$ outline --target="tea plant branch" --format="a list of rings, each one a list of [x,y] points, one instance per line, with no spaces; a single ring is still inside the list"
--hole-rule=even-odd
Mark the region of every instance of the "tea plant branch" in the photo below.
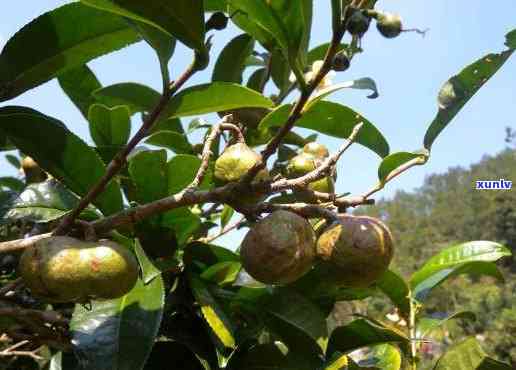
[[[0,244],[0,253],[8,253],[20,251],[33,245],[37,241],[51,236],[51,233],[44,233],[46,234],[41,234],[33,236],[26,238],[2,242]]]
[[[121,149],[115,156],[108,165],[105,173],[97,183],[90,189],[86,195],[82,197],[78,205],[67,216],[66,215],[52,234],[59,235],[65,234],[72,225],[81,212],[95,199],[100,195],[111,180],[125,164],[130,153],[145,136],[152,127],[164,110],[169,100],[199,69],[196,53],[194,60],[190,65],[177,80],[173,82],[167,90],[163,91],[161,98],[151,113],[144,121],[142,125],[126,146]]]
[[[314,204],[302,203],[280,204],[275,203],[263,202],[253,207],[249,207],[246,211],[250,213],[268,213],[276,211],[281,210],[289,211],[295,213],[304,217],[310,218],[319,217],[324,218],[330,221],[335,221],[338,217],[337,213],[323,206]]]
[[[221,231],[211,236],[208,236],[200,240],[205,243],[210,243],[233,230],[234,230],[240,227],[245,221],[245,217],[242,217],[236,222],[223,228]]]
[[[1,351],[0,352],[0,357],[17,356],[21,356],[30,357],[34,359],[35,360],[41,360],[44,358],[36,354],[40,349],[40,347],[34,350],[30,351],[26,351],[18,350],[18,348],[22,347],[30,343],[27,339],[17,343]]]

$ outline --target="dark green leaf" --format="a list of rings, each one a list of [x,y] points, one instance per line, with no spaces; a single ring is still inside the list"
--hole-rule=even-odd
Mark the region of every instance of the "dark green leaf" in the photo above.
[[[273,326],[280,336],[282,336],[287,344],[293,348],[301,346],[317,353],[317,351],[324,353],[328,342],[328,331],[325,316],[315,305],[301,295],[292,290],[277,287],[269,303],[265,309],[276,319]]]
[[[22,191],[25,186],[24,182],[14,177],[0,177],[0,188],[4,187],[12,190],[16,192],[18,192]]]
[[[510,256],[511,252],[505,247],[497,243],[488,241],[473,241],[456,245],[445,249],[433,257],[421,268],[413,274],[410,281],[410,285],[416,298],[421,300],[425,298],[433,288],[451,277],[464,273],[483,274],[503,279],[499,271],[492,262],[506,256]]]
[[[15,156],[10,154],[6,154],[8,155],[5,155],[6,160],[16,169],[18,170],[21,168],[21,164],[19,159]]]
[[[334,34],[335,34],[341,30],[342,26],[342,4],[341,0],[333,0],[331,1],[332,11],[332,29]]]
[[[220,262],[207,268],[200,276],[202,279],[210,281],[217,284],[222,285],[232,284],[236,279],[241,268],[241,263],[232,261],[226,261],[224,262]]]
[[[254,90],[258,92],[262,92],[261,90],[263,81],[266,77],[267,72],[266,68],[260,68],[253,72],[253,73],[249,78],[247,82],[247,87]]]
[[[271,72],[271,76],[274,83],[281,93],[287,90],[291,84],[290,79],[291,69],[287,61],[284,56],[279,50],[274,50],[270,56],[271,60],[270,64]]]
[[[165,148],[169,149],[178,154],[187,154],[192,153],[192,147],[188,140],[186,135],[182,134],[172,131],[159,131],[152,134],[146,139],[146,143]]]
[[[108,86],[97,90],[93,92],[94,97],[101,103],[111,107],[115,106],[124,105],[130,107],[131,113],[140,112],[151,112],[160,99],[160,94],[149,87],[140,84],[127,82],[129,83],[120,83]]]
[[[408,318],[410,314],[410,290],[408,285],[403,278],[394,272],[389,269],[376,284],[376,285],[384,294],[388,296],[395,306],[399,309],[400,313],[404,318]]]
[[[184,189],[194,179],[198,169],[200,167],[201,161],[198,157],[191,155],[176,155],[167,164],[169,176],[168,181],[168,194],[174,194]]]
[[[403,333],[374,324],[364,319],[357,319],[349,324],[336,328],[332,333],[328,345],[327,355],[330,355],[337,351],[343,353],[348,353],[356,349],[369,346],[388,343],[395,343],[408,344],[409,340]]]
[[[147,256],[140,243],[138,239],[136,239],[134,245],[134,251],[140,265],[142,273],[142,282],[146,285],[153,281],[157,277],[162,273],[152,262]]]
[[[161,322],[164,304],[164,286],[162,278],[158,277],[146,286],[140,279],[134,288],[126,295],[118,299],[103,301],[93,301],[90,311],[80,305],[76,306],[72,319],[71,326],[75,351],[80,354],[81,366],[65,366],[66,369],[127,370],[135,370],[142,369],[151,350]]]
[[[420,158],[420,164],[424,164],[427,160],[428,156],[422,153],[412,152],[397,152],[389,155],[384,158],[381,163],[378,169],[378,177],[380,182],[384,182],[389,174],[401,166],[416,158]]]
[[[506,40],[505,45],[511,49],[516,49],[516,29],[513,30],[506,34]]]
[[[0,131],[5,132],[21,151],[35,159],[42,168],[64,184],[71,190],[80,195],[84,195],[101,177],[105,172],[105,165],[92,148],[87,145],[79,138],[71,132],[59,121],[28,108],[11,106],[0,108]],[[104,214],[112,214],[122,209],[122,199],[120,188],[117,183],[112,181],[94,202]]]
[[[211,294],[202,280],[195,276],[191,275],[190,278],[190,283],[193,295],[201,308],[202,315],[219,341],[226,347],[231,348],[235,348],[236,346],[235,338],[233,332],[233,326],[226,315],[219,306]]]
[[[347,355],[344,355],[338,352],[335,352],[326,362],[323,368],[325,370],[346,370],[351,369],[347,366],[349,365],[349,360]]]
[[[220,223],[221,221],[221,228],[224,228],[229,222],[234,214],[234,209],[230,206],[226,204],[224,207],[220,217],[221,218]]]
[[[440,91],[438,97],[438,113],[429,127],[424,138],[424,146],[429,150],[437,137],[470,99],[498,70],[508,59],[514,51],[514,47],[499,54],[488,54],[465,68],[458,74],[449,79],[443,86]],[[509,46],[511,45],[508,39]]]
[[[474,313],[469,311],[460,311],[449,316],[445,318],[438,319],[436,318],[424,317],[417,320],[416,331],[416,336],[418,339],[422,339],[429,335],[434,330],[441,327],[449,321],[456,319],[466,319],[471,321],[475,321],[476,317]]]
[[[91,137],[97,146],[118,146],[125,145],[128,141],[131,129],[130,112],[127,106],[118,106],[111,108],[101,104],[95,104],[90,107],[88,118]]]
[[[185,248],[184,255],[184,261],[186,265],[197,264],[199,263],[206,266],[210,266],[222,262],[230,261],[235,262],[239,262],[240,260],[238,255],[226,248],[214,245],[195,242],[190,244]]]
[[[212,83],[194,86],[183,90],[172,98],[161,117],[177,117],[197,115],[208,113],[223,111],[247,107],[254,107],[271,108],[273,105],[272,101],[255,91],[233,83],[223,82],[214,82]]]
[[[318,46],[309,51],[307,55],[307,63],[310,65],[314,63],[315,61],[319,60],[323,60],[325,56],[330,45],[329,43],[325,43]],[[347,49],[349,45],[345,44],[340,44],[337,49],[337,51],[341,51]]]
[[[132,180],[136,188],[136,193],[135,198],[139,203],[143,204],[163,198],[167,195],[167,184],[168,180],[167,167],[167,157],[165,149],[156,151],[143,151],[139,152],[130,159],[128,169]]]
[[[311,106],[296,123],[296,126],[302,127],[314,130],[330,136],[341,138],[348,138],[354,127],[361,122],[365,122],[356,138],[356,142],[359,143],[372,150],[382,157],[388,156],[389,150],[389,145],[381,133],[376,127],[358,113],[354,111],[350,108],[336,103],[324,101],[320,101]],[[271,127],[282,126],[286,121],[292,106],[287,104],[279,107],[266,116],[262,121],[259,126],[260,131],[264,131]]]
[[[212,76],[212,81],[217,81],[234,82],[240,84],[242,81],[242,74],[245,68],[246,59],[250,56],[254,46],[254,39],[245,33],[236,37],[229,42],[220,53],[214,68]]]
[[[74,105],[78,108],[86,119],[88,119],[88,114],[90,106],[94,104],[96,101],[92,94],[96,90],[100,89],[102,87],[95,75],[87,65],[84,65],[65,71],[58,76],[58,82],[62,89],[70,99]]]
[[[11,219],[22,219],[33,222],[48,222],[58,219],[71,210],[78,204],[80,199],[75,195],[69,191],[61,184],[57,181],[53,179],[43,182],[29,185],[25,189],[16,199],[11,206],[5,217]],[[91,206],[81,213],[80,217],[84,219],[91,220],[98,218],[101,215]]]
[[[199,217],[191,212],[189,208],[185,207],[174,209],[163,214],[161,220],[161,225],[168,228],[174,230],[177,239],[177,243],[182,246],[188,242],[193,233],[197,231],[201,224],[201,221]]]
[[[149,0],[145,2],[130,0],[80,0],[84,4],[134,20],[148,24],[155,27],[168,34],[175,37],[189,47],[195,49],[200,50],[204,48],[204,13],[202,0],[177,0],[172,2],[165,0]]]
[[[158,29],[147,24],[139,22],[131,22],[131,23],[144,39],[155,51],[158,57],[162,71],[165,75],[163,76],[166,81],[168,81],[168,64],[175,50],[176,43],[176,39]]]
[[[176,118],[169,118],[171,119],[161,120],[155,123],[149,132],[150,135],[159,131],[171,131],[183,134],[185,133],[181,122],[180,119]]]
[[[508,365],[489,358],[476,339],[471,337],[451,347],[439,360],[433,370],[509,370],[512,368]]]
[[[107,53],[117,50],[137,41],[139,37],[135,31],[122,19],[113,15],[75,3],[71,3],[44,14],[26,25],[7,42],[0,56],[0,101],[11,99],[55,77],[64,70],[80,66],[95,58]]]
[[[380,344],[382,345],[377,345],[370,348],[371,352],[365,359],[359,362],[361,368],[366,367],[370,367],[385,370],[400,370],[402,361],[401,355],[399,350],[395,346],[388,344]]]

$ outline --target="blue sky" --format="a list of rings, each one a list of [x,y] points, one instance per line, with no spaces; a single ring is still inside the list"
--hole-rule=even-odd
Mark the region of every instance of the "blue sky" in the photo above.
[[[430,28],[425,38],[413,33],[406,33],[393,40],[381,38],[373,27],[365,36],[362,44],[365,52],[354,59],[352,67],[346,72],[337,74],[334,81],[340,82],[363,77],[372,77],[378,85],[380,97],[374,100],[367,99],[365,92],[349,90],[332,95],[331,100],[347,105],[360,112],[380,129],[390,143],[391,151],[421,149],[424,132],[437,111],[436,96],[441,85],[466,65],[489,52],[503,50],[504,35],[516,26],[516,2],[512,0],[498,0],[494,2],[478,0],[464,1],[435,0],[430,1],[399,0],[378,2],[377,8],[398,13],[402,16],[405,28]],[[513,56],[490,82],[483,87],[435,142],[430,160],[425,166],[416,168],[389,184],[380,196],[391,196],[399,189],[410,190],[421,185],[427,174],[446,171],[451,166],[467,166],[479,160],[486,154],[495,154],[504,148],[504,126],[516,126],[516,57]],[[104,85],[129,81],[144,83],[158,90],[161,85],[158,65],[152,50],[142,42],[94,61],[89,64]],[[29,106],[61,120],[73,131],[90,143],[87,123],[53,80],[4,104]],[[337,185],[339,192],[361,193],[375,184],[380,157],[359,146],[353,146],[344,156],[338,167],[339,179]],[[42,13],[70,1],[38,0],[3,4],[0,16],[0,47],[22,26]],[[330,1],[316,0],[314,26],[311,43],[314,47],[329,40],[331,30]],[[179,74],[191,59],[191,51],[179,46],[170,65],[172,76]],[[222,32],[217,32],[214,37],[214,55],[239,32],[234,27]],[[189,84],[197,84],[209,80],[214,59],[209,70],[197,75]],[[0,156],[1,174],[16,175],[16,171]],[[341,144],[339,140],[321,136],[321,141],[334,150]],[[234,242],[233,237],[222,242]]]

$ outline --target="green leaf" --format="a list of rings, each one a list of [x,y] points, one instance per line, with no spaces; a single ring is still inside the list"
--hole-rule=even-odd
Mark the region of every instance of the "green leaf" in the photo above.
[[[255,91],[237,84],[225,82],[215,82],[211,83],[193,86],[185,89],[171,99],[164,112],[161,117],[177,117],[198,115],[208,113],[224,111],[240,108],[249,107],[256,107],[269,108],[273,107],[273,102],[259,93]]]
[[[241,269],[241,263],[232,261],[226,261],[224,262],[220,262],[211,266],[205,270],[203,272],[200,276],[202,279],[210,281],[219,285],[223,285],[232,284],[236,279]]]
[[[86,119],[88,119],[88,114],[90,106],[94,104],[96,100],[92,95],[93,91],[100,89],[102,86],[95,75],[87,65],[84,65],[65,71],[58,76],[59,85],[72,102],[81,112]]]
[[[168,69],[168,64],[175,50],[176,44],[176,40],[168,34],[163,32],[160,30],[147,24],[139,22],[130,22],[148,44],[153,48],[157,55],[159,60],[164,79],[168,82],[169,78]]]
[[[436,370],[509,370],[512,368],[508,365],[489,358],[475,338],[471,337],[451,347],[438,361],[433,369]]]
[[[409,344],[409,339],[403,333],[384,327],[372,323],[364,319],[357,319],[347,325],[336,328],[332,333],[328,345],[327,356],[332,354],[337,351],[345,354],[350,352],[359,348],[388,343],[392,343]]]
[[[186,135],[177,132],[171,131],[159,131],[152,134],[146,139],[146,143],[165,148],[169,149],[178,154],[189,154],[193,152],[192,146],[189,142]]]
[[[15,169],[19,170],[21,168],[21,164],[19,158],[13,155],[9,154],[7,154],[6,156],[5,154],[5,158]]]
[[[97,57],[122,48],[137,41],[139,37],[123,19],[76,3],[71,3],[53,10],[40,16],[25,26],[8,41],[0,55],[0,101],[11,99],[55,77],[64,70],[80,66]]]
[[[142,273],[142,282],[146,285],[153,281],[157,277],[161,275],[161,271],[155,266],[145,253],[138,239],[136,239],[134,245],[134,251],[139,263]]]
[[[246,34],[242,34],[237,36],[228,43],[220,53],[214,68],[212,76],[212,81],[217,81],[234,82],[240,84],[242,81],[242,75],[246,66],[245,62],[253,50],[254,46],[254,39]]]
[[[425,265],[413,274],[410,280],[410,285],[416,298],[420,300],[425,299],[432,289],[449,278],[463,273],[483,274],[495,277],[499,279],[503,279],[499,271],[492,262],[506,256],[510,256],[511,252],[505,247],[500,244],[489,241],[472,241],[448,247],[427,261]]]
[[[506,40],[505,45],[511,49],[516,49],[516,29],[513,30],[506,34]]]
[[[342,4],[341,0],[333,0],[331,1],[332,11],[332,26],[333,34],[335,34],[340,31],[343,22],[342,21]]]
[[[441,327],[451,320],[458,319],[466,319],[471,321],[475,321],[476,317],[474,313],[469,311],[460,311],[449,316],[445,318],[440,319],[427,317],[420,318],[417,320],[416,331],[416,338],[421,339],[427,337],[430,333],[436,329]]]
[[[268,312],[275,318],[273,327],[291,348],[306,348],[310,351],[324,353],[328,342],[328,331],[325,316],[318,307],[300,294],[292,290],[285,288],[276,288],[269,303],[265,307]]]
[[[249,78],[246,85],[249,88],[254,90],[258,92],[261,92],[262,83],[266,77],[267,72],[267,68],[260,68],[253,72],[251,76]]]
[[[177,0],[172,2],[165,0],[149,0],[145,2],[130,0],[80,0],[84,4],[137,21],[145,23],[157,28],[170,35],[175,37],[189,47],[201,51],[204,47],[204,13],[202,0]]]
[[[126,82],[128,83],[120,83],[108,86],[94,91],[93,94],[97,101],[110,107],[122,105],[129,106],[131,113],[140,112],[151,112],[158,103],[160,99],[160,94],[151,88],[141,84]]]
[[[314,63],[315,61],[320,60],[324,60],[324,58],[330,45],[330,43],[324,43],[310,50],[307,55],[307,63],[310,65]],[[339,52],[343,50],[348,49],[349,46],[346,44],[340,44],[337,48],[337,52]]]
[[[25,186],[24,182],[14,177],[0,177],[0,188],[4,187],[12,190],[16,192],[21,192]]]
[[[105,172],[105,165],[92,148],[85,144],[82,140],[67,129],[62,122],[31,109],[23,107],[10,106],[0,108],[0,131],[4,132],[21,151],[35,159],[42,168],[64,184],[71,190],[79,195],[84,195],[101,177]],[[106,215],[122,210],[122,198],[119,185],[112,180],[101,195],[99,195],[93,203]]]
[[[127,106],[118,106],[111,108],[101,104],[95,104],[90,107],[88,118],[91,137],[97,146],[118,146],[125,145],[128,141],[131,129],[130,112]]]
[[[56,180],[52,179],[41,183],[31,184],[25,188],[23,192],[15,199],[5,217],[9,219],[21,219],[32,222],[49,222],[60,218],[78,205],[80,199],[68,190]],[[90,206],[80,214],[80,218],[90,220],[99,219],[100,213]]]
[[[324,370],[348,370],[349,360],[347,355],[339,354],[341,353],[336,352],[327,360],[324,366]],[[338,1],[340,4],[340,0]]]
[[[498,54],[489,54],[481,58],[461,71],[460,73],[450,78],[442,87],[438,96],[438,113],[428,128],[424,138],[424,144],[425,148],[430,149],[438,135],[443,131],[450,122],[462,108],[489,79],[495,74],[514,52],[514,48],[508,35],[507,42],[510,49]]]
[[[172,229],[175,233],[178,245],[182,246],[188,242],[193,233],[197,231],[201,224],[200,217],[192,213],[188,207],[181,207],[167,212],[162,215],[160,225]]]
[[[239,262],[240,260],[238,255],[226,248],[214,245],[197,242],[192,242],[185,249],[183,258],[185,265],[200,264],[207,266],[211,266],[221,262],[231,261],[232,262]]]
[[[406,281],[400,276],[391,270],[388,270],[381,278],[376,284],[376,285],[392,302],[399,310],[401,315],[405,318],[408,318],[410,315],[410,290],[408,285]]]
[[[160,150],[156,151],[143,151],[139,152],[130,159],[128,169],[131,178],[136,188],[136,193],[135,198],[139,203],[143,204],[163,198],[167,195],[167,184],[168,180],[167,165],[167,155],[165,150]]]
[[[318,91],[317,94],[313,95],[307,104],[305,109],[308,110],[312,104],[314,104],[329,95],[333,93],[343,89],[347,89],[370,90],[371,94],[366,97],[370,99],[376,99],[379,95],[375,81],[372,79],[367,77],[345,82],[331,85],[325,88]]]
[[[162,278],[158,277],[145,286],[140,279],[134,288],[126,295],[118,299],[92,302],[91,309],[87,309],[80,305],[76,305],[71,324],[74,345],[76,353],[80,353],[81,364],[73,366],[66,365],[62,368],[77,370],[86,368],[100,370],[142,370],[150,353],[158,332],[163,313],[164,303],[164,284]]]
[[[203,281],[194,275],[190,275],[190,284],[194,297],[201,307],[201,311],[204,318],[217,338],[226,347],[231,348],[235,348],[236,346],[235,338],[233,332],[233,326],[226,315],[219,306],[207,288]]]
[[[429,156],[425,153],[411,152],[395,152],[383,158],[383,159],[378,169],[378,177],[380,182],[383,183],[386,179],[390,173],[397,169],[401,166],[417,158],[420,158],[420,164],[424,164]]]
[[[271,77],[274,83],[280,92],[284,92],[290,87],[291,83],[290,81],[291,69],[288,62],[285,58],[283,54],[278,50],[274,50],[269,57],[271,58],[270,65],[270,71]]]
[[[168,172],[170,175],[168,179],[168,194],[174,194],[182,190],[191,183],[194,178],[201,163],[201,160],[197,157],[193,155],[185,155],[181,154],[174,157],[167,163]]]
[[[229,222],[234,214],[234,209],[230,206],[226,204],[225,204],[222,212],[220,218],[221,228],[223,229]]]
[[[388,344],[380,344],[382,345],[377,345],[370,348],[371,352],[365,359],[360,361],[360,367],[371,367],[380,369],[385,370],[400,370],[402,361],[401,355],[399,350],[395,346]]]
[[[361,122],[365,122],[356,138],[356,142],[361,144],[370,149],[382,157],[388,156],[389,150],[389,146],[383,135],[372,123],[350,108],[336,103],[324,101],[318,101],[305,112],[300,119],[296,122],[296,126],[311,129],[333,137],[346,138],[350,135],[354,127]],[[262,133],[271,127],[276,127],[284,125],[292,107],[287,104],[277,108],[269,114],[260,122],[259,129]]]
[[[182,126],[181,120],[177,118],[169,118],[171,119],[161,120],[155,123],[151,129],[150,128],[149,134],[152,134],[161,131],[171,131],[176,132],[181,134],[185,134],[185,132]]]

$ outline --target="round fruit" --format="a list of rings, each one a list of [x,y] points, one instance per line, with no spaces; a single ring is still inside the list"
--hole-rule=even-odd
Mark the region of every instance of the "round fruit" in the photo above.
[[[339,53],[334,57],[332,67],[334,71],[341,72],[346,71],[350,66],[350,61],[347,55],[343,53]]]
[[[353,287],[366,287],[378,280],[388,268],[393,256],[393,242],[391,233],[385,225],[377,219],[365,216],[358,216],[342,215],[337,222],[328,227],[321,235],[317,242],[317,254],[323,261],[320,267],[326,269],[332,280],[344,286]]]
[[[329,152],[326,146],[322,144],[315,142],[311,142],[306,144],[303,148],[303,152],[314,156],[314,157],[323,159],[329,156]]]
[[[322,159],[319,159],[310,154],[303,152],[290,160],[287,166],[287,174],[289,178],[295,178],[300,177],[316,169]],[[308,189],[319,192],[328,193],[334,193],[334,179],[330,176],[328,176],[313,182],[308,185]],[[313,202],[315,200],[303,191],[296,192],[300,200],[307,202]],[[312,146],[307,149],[318,149],[315,151],[321,153],[323,149],[327,149],[323,146],[319,147]],[[306,150],[307,146],[303,149]]]
[[[389,38],[394,38],[398,36],[402,31],[402,21],[400,16],[398,15],[387,13],[379,13],[377,19],[377,26],[376,24],[378,30],[384,37]]]
[[[316,169],[317,165],[315,156],[306,153],[302,153],[297,155],[290,159],[287,165],[287,174],[289,178],[294,178],[302,176]]]
[[[237,143],[226,148],[216,161],[214,175],[217,180],[222,183],[236,182],[245,176],[249,170],[255,166],[261,159],[260,155],[252,150],[245,143]],[[263,169],[257,175],[255,179],[259,181],[268,178],[268,173],[267,169]]]
[[[206,31],[212,30],[213,29],[218,30],[222,30],[226,28],[228,23],[229,18],[223,13],[221,12],[215,12],[208,20],[205,25]]]
[[[47,178],[46,174],[32,158],[27,156],[22,159],[21,164],[21,168],[25,175],[25,180],[27,184],[42,182]]]
[[[254,225],[246,235],[242,243],[240,253],[244,269],[255,279],[266,284],[285,284],[290,283],[298,279],[311,269],[315,254],[315,234],[309,222],[305,219],[291,212],[285,211],[276,211]]]
[[[138,263],[132,254],[125,248],[111,241],[103,240],[96,242],[88,242],[65,236],[58,236],[41,239],[22,254],[19,264],[19,271],[26,285],[35,296],[50,302],[84,302],[90,299],[111,299],[121,297],[133,288],[138,277]]]
[[[363,13],[363,12],[359,10],[355,10],[349,18],[347,25],[347,29],[352,35],[361,37],[362,35],[366,33],[369,28],[370,22],[370,18]]]

